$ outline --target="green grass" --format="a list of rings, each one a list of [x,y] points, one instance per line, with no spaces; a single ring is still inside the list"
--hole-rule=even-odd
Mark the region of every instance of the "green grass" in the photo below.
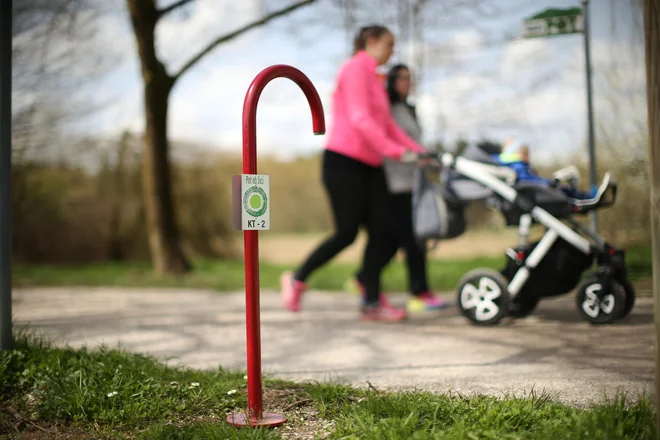
[[[207,288],[222,291],[242,289],[244,285],[244,270],[242,261],[201,260],[194,262],[195,271],[189,275],[178,277],[156,277],[151,272],[151,266],[148,262],[104,263],[81,265],[53,266],[34,266],[16,265],[13,270],[13,282],[16,287],[37,286],[107,286]],[[428,262],[429,283],[435,290],[453,290],[462,276],[470,270],[479,267],[499,269],[504,265],[504,256],[449,260],[433,260]],[[332,291],[342,291],[345,280],[355,273],[357,267],[353,264],[331,263],[314,273],[309,281],[311,288]],[[651,276],[651,250],[649,246],[628,249],[627,259],[632,281]],[[408,289],[404,264],[397,260],[388,266],[383,276],[383,289],[387,291],[404,291]],[[263,262],[260,265],[260,284],[262,288],[278,288],[281,272],[292,267]]]
[[[650,246],[641,246],[637,247],[634,247],[627,249],[626,260],[630,279],[635,280],[644,279],[652,276],[652,250]]]
[[[60,285],[81,286],[185,287],[198,288],[208,288],[223,291],[242,289],[244,285],[244,267],[242,261],[203,260],[194,262],[195,270],[192,274],[179,277],[157,277],[151,273],[151,265],[146,262],[114,263],[103,263],[83,265],[51,266],[30,266],[16,265],[13,270],[13,282],[16,287],[37,286],[56,286]],[[502,264],[504,258],[478,258],[480,259],[449,261],[430,261],[429,266],[430,283],[437,289],[453,289],[461,276],[472,268],[481,266],[497,268]],[[310,288],[325,290],[342,290],[345,280],[356,272],[357,265],[333,263],[323,267],[310,278]],[[259,264],[261,288],[279,288],[279,279],[282,272],[292,267],[264,262]],[[388,290],[407,290],[405,278],[406,274],[402,263],[394,262],[387,269],[383,277],[383,287]]]
[[[391,394],[369,393],[360,403],[346,404],[346,396],[351,394],[350,388],[339,392],[334,386],[319,386],[309,391],[321,405],[321,413],[336,420],[337,428],[330,438],[339,439],[554,439],[588,439],[651,438],[654,431],[653,411],[647,398],[627,406],[625,398],[621,395],[604,404],[587,410],[571,407],[551,401],[546,395],[530,393],[526,398],[458,397],[421,392],[410,392]]]
[[[201,439],[278,439],[282,432],[319,432],[323,426],[334,423],[328,438],[335,439],[625,439],[652,439],[655,434],[655,412],[648,398],[628,403],[622,395],[593,408],[581,409],[554,402],[544,395],[530,395],[525,398],[506,398],[449,396],[422,392],[386,393],[327,383],[298,384],[266,378],[264,405],[274,405],[289,419],[283,429],[237,429],[224,422],[224,413],[245,408],[247,384],[242,372],[221,369],[206,372],[167,367],[151,358],[105,348],[94,351],[57,348],[37,338],[22,336],[17,338],[14,350],[0,353],[0,432],[19,438],[18,433],[51,433],[41,438],[53,438],[55,432],[67,434],[72,438]],[[305,408],[306,420],[300,421],[300,408],[285,409],[292,401]]]
[[[94,351],[57,348],[33,338],[25,337],[16,341],[14,350],[0,354],[0,382],[2,389],[3,428],[0,432],[7,432],[10,411],[25,415],[36,414],[37,421],[55,423],[68,428],[90,428],[97,425],[108,433],[114,430],[127,434],[137,430],[146,430],[145,438],[170,429],[162,422],[171,421],[184,422],[200,418],[210,420],[216,416],[222,416],[226,411],[246,406],[244,373],[220,368],[213,372],[169,368],[151,358],[107,348]],[[219,429],[208,427],[223,438],[229,427],[225,425]],[[276,438],[241,435],[235,438]]]

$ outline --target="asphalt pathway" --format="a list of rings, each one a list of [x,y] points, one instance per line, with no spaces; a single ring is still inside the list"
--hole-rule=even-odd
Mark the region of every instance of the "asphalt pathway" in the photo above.
[[[413,315],[407,322],[396,324],[364,323],[358,320],[356,297],[342,293],[307,292],[301,313],[293,314],[283,309],[275,292],[263,291],[261,297],[262,372],[286,379],[328,381],[387,389],[421,389],[440,392],[459,392],[463,394],[518,395],[544,391],[565,402],[586,406],[622,390],[633,397],[654,392],[654,334],[652,297],[641,297],[629,318],[614,325],[593,327],[580,318],[572,295],[543,301],[536,313],[526,319],[483,328],[472,326],[453,308],[437,312]],[[244,294],[193,290],[108,288],[41,288],[14,290],[14,319],[16,327],[25,325],[54,339],[56,343],[73,347],[106,345],[152,355],[171,364],[203,369],[228,368],[246,369]],[[392,295],[393,303],[404,304],[405,295]]]

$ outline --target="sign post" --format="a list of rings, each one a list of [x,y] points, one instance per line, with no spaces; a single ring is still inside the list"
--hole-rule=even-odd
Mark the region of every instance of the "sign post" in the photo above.
[[[12,1],[2,1],[0,5],[0,157],[0,218],[0,350],[8,350],[12,348],[12,294],[11,271],[11,104],[12,40]]]
[[[232,176],[232,183],[234,210],[233,213],[233,230],[270,230],[269,180],[269,176],[263,175],[242,174]]]
[[[286,420],[281,414],[263,413],[261,366],[259,284],[258,249],[258,230],[270,230],[270,213],[269,176],[257,174],[256,138],[256,113],[258,100],[265,86],[275,78],[284,77],[293,81],[302,89],[308,101],[312,115],[313,131],[316,135],[325,134],[325,125],[323,107],[319,96],[311,81],[299,70],[289,65],[274,65],[265,69],[257,75],[250,85],[245,98],[242,117],[243,139],[243,174],[232,176],[232,192],[233,224],[234,230],[244,230],[244,252],[246,295],[246,334],[248,402],[247,411],[228,414],[227,422],[235,426],[270,427],[283,425]]]
[[[582,33],[584,37],[585,65],[587,97],[588,127],[588,142],[590,185],[597,185],[597,167],[595,151],[595,139],[593,117],[592,82],[590,53],[589,20],[589,0],[581,0],[582,8],[558,9],[548,9],[524,20],[523,25],[523,38],[533,38]],[[593,210],[590,214],[592,227],[597,233],[598,229],[597,211]]]

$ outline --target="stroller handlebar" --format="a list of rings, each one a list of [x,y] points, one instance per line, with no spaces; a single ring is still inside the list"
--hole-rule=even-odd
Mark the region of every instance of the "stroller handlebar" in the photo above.
[[[423,160],[434,159],[439,160],[439,153],[431,152],[418,153],[414,152],[406,152],[401,156],[400,161],[406,163],[417,163]]]
[[[449,153],[439,152],[429,152],[419,153],[407,152],[401,157],[401,161],[407,163],[418,163],[421,161],[429,161],[427,160],[436,161],[444,166],[448,166],[452,164],[454,160],[454,156]]]

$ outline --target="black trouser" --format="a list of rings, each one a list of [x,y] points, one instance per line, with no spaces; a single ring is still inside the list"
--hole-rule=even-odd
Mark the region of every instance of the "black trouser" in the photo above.
[[[382,167],[372,167],[346,156],[326,150],[324,154],[322,171],[324,184],[329,197],[334,218],[335,232],[318,247],[311,254],[295,274],[297,280],[304,281],[315,270],[326,263],[355,241],[360,225],[365,225],[368,235],[368,239],[363,258],[362,280],[365,286],[367,295],[367,303],[372,304],[378,302],[380,291],[380,278],[382,270],[391,258],[390,248],[396,247],[395,238],[391,228],[391,215],[390,199]]]
[[[426,255],[425,248],[416,241],[413,231],[412,216],[412,193],[397,193],[390,195],[391,216],[393,224],[393,229],[396,239],[395,243],[387,254],[388,261],[395,256],[399,248],[403,248],[405,252],[409,283],[409,288],[413,295],[418,295],[428,291],[428,285],[426,273]],[[361,270],[357,275],[358,281],[363,282],[364,270]]]

